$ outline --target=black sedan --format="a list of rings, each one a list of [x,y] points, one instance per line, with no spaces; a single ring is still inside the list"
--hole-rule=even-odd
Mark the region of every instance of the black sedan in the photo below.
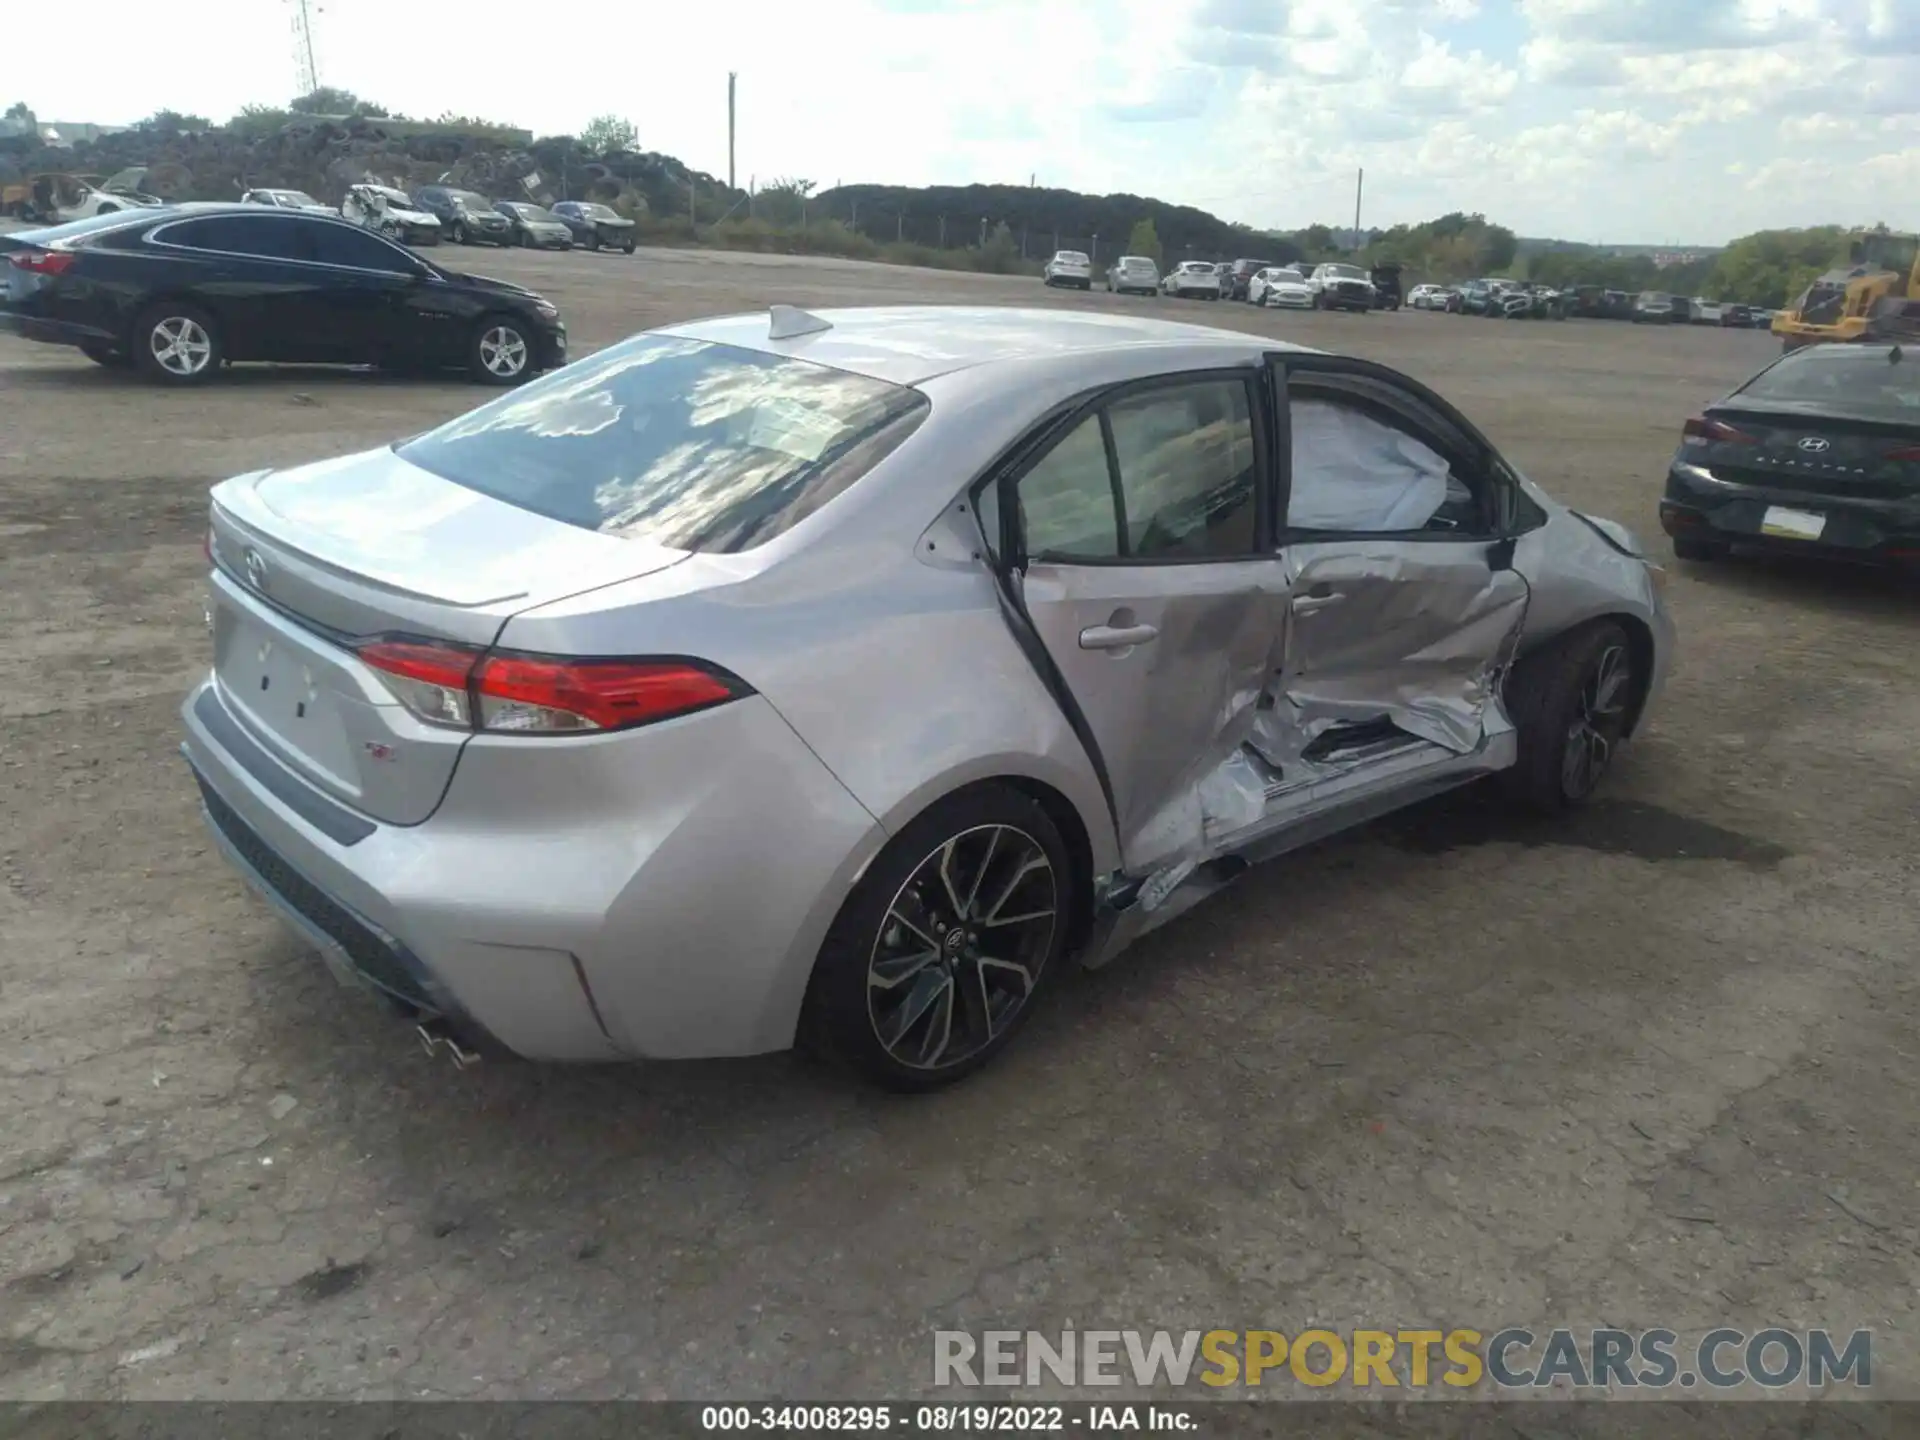
[[[393,242],[336,217],[249,205],[184,205],[124,211],[43,229],[0,235],[6,287],[0,306],[0,328],[37,341],[74,346],[103,367],[129,366],[155,381],[176,385],[200,384],[234,361],[377,365],[398,370],[464,369],[481,383],[509,386],[567,361],[567,332],[553,304],[522,287],[439,268]]]
[[[1670,467],[1659,515],[1679,559],[1702,561],[1725,558],[1736,545],[1788,554],[1920,566],[1920,355],[1906,355],[1898,345],[1830,344],[1797,349],[1778,359],[1731,394],[1688,422]]]
[[[637,246],[637,229],[635,222],[619,215],[608,206],[594,202],[564,201],[553,205],[552,210],[573,232],[575,243],[590,249],[617,248],[631,255]]]
[[[569,225],[544,207],[531,202],[496,201],[496,209],[508,218],[514,231],[515,243],[530,248],[569,249],[573,243],[573,235]]]
[[[494,202],[476,192],[445,186],[425,186],[414,191],[412,199],[420,209],[435,216],[440,222],[442,231],[448,240],[462,244],[489,244],[508,246],[517,242],[510,219],[495,208]]]

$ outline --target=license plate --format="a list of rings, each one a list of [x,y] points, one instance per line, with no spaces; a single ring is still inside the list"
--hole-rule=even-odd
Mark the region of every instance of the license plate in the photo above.
[[[1826,518],[1823,514],[1770,505],[1764,515],[1760,533],[1771,536],[1815,541],[1823,534]]]

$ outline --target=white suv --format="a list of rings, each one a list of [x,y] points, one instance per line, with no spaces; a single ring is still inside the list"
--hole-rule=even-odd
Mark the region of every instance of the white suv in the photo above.
[[[1061,249],[1043,266],[1043,280],[1048,287],[1062,285],[1087,290],[1091,290],[1091,263],[1086,253]]]
[[[1107,290],[1120,294],[1137,293],[1152,296],[1158,293],[1160,276],[1157,265],[1151,258],[1138,256],[1122,256],[1106,272]]]
[[[1188,261],[1180,264],[1165,277],[1160,287],[1163,293],[1176,298],[1191,297],[1218,301],[1221,295],[1220,275],[1216,266],[1210,262]]]

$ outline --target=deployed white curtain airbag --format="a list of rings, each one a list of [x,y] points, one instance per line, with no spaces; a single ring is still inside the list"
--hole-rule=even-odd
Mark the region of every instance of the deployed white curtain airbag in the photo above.
[[[1288,525],[1331,531],[1385,532],[1418,530],[1447,503],[1449,464],[1437,452],[1412,436],[1350,407],[1322,401],[1294,399],[1290,407],[1292,470]]]

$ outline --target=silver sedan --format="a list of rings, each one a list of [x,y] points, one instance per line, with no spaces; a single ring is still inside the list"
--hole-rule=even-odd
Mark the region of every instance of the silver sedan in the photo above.
[[[209,531],[213,670],[184,703],[185,751],[220,848],[347,982],[377,990],[456,1060],[495,1050],[554,1060],[745,1055],[814,1040],[885,1085],[927,1089],[975,1070],[1009,1042],[1064,965],[1097,965],[1250,865],[1437,792],[1490,776],[1518,804],[1557,813],[1592,796],[1659,690],[1673,640],[1657,569],[1626,530],[1551,501],[1440,396],[1384,366],[1207,328],[1103,313],[909,307],[808,314],[778,308],[642,333],[395,447],[229,479],[214,490]]]

